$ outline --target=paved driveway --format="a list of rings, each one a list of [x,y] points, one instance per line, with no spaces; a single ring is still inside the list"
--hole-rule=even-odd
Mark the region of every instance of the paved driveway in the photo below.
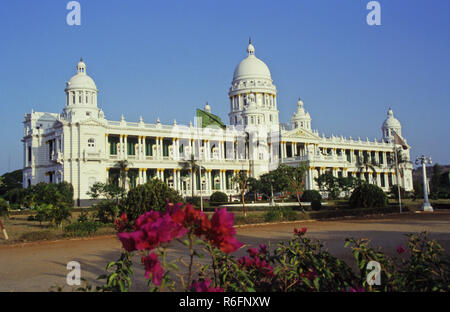
[[[347,261],[353,261],[349,250],[343,247],[345,237],[365,237],[371,239],[374,245],[379,246],[389,254],[395,254],[396,247],[400,244],[405,245],[407,240],[404,234],[413,232],[426,231],[430,232],[430,237],[436,239],[450,252],[450,211],[440,211],[432,213],[394,215],[357,219],[350,219],[327,221],[300,221],[296,223],[242,227],[237,229],[239,240],[250,245],[256,245],[269,242],[273,245],[280,241],[290,239],[294,227],[308,227],[307,235],[313,238],[322,240],[331,253],[340,257]],[[105,265],[110,261],[116,260],[120,254],[120,242],[114,237],[99,238],[82,240],[67,240],[55,242],[37,243],[13,247],[9,246],[0,247],[0,291],[48,291],[52,285],[64,285],[67,272],[66,264],[73,260],[80,262],[82,271],[82,276],[95,285],[95,278],[104,272]],[[144,278],[144,272],[139,264],[135,268],[135,277],[133,283],[133,290],[146,291],[146,282]],[[171,252],[171,257],[184,256],[184,250],[175,245]],[[245,254],[245,250],[240,250],[237,255]],[[66,285],[65,290],[71,290]]]

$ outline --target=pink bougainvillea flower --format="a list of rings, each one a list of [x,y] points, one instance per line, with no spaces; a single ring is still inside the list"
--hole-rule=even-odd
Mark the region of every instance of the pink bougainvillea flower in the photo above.
[[[158,211],[150,211],[145,213],[136,219],[134,232],[126,233],[119,233],[118,236],[126,250],[130,252],[136,250],[151,250],[163,243],[167,243],[174,239],[185,235],[186,231],[182,224],[173,221],[172,216],[168,213],[162,214]]]
[[[126,212],[125,214],[124,212],[119,219],[115,219],[114,222],[115,229],[119,232],[123,232],[126,228],[129,223]]]
[[[259,247],[259,252],[263,254],[266,254],[267,252],[267,246],[264,244],[260,244]]]
[[[202,281],[197,281],[193,282],[191,286],[191,290],[197,292],[221,292],[225,291],[223,289],[219,287],[214,287],[216,288],[209,286],[211,285],[211,281],[209,280],[206,280]]]
[[[294,234],[298,236],[299,235],[303,235],[307,232],[307,228],[304,227],[299,230],[296,228],[294,228]]]
[[[215,246],[225,253],[230,253],[235,251],[244,245],[235,238],[236,231],[233,226],[234,222],[234,215],[226,211],[226,207],[216,211],[211,219],[211,226],[209,230],[206,235],[208,240]]]
[[[405,253],[407,251],[403,246],[399,245],[397,248],[397,253],[400,254]]]
[[[254,258],[254,257],[258,256],[259,252],[256,248],[251,247],[246,251],[249,253],[250,257]]]
[[[152,253],[146,257],[142,257],[142,261],[144,265],[145,269],[145,277],[149,279],[151,274],[153,284],[157,285],[157,286],[161,285],[161,283],[164,272],[163,268],[161,266],[156,253]]]

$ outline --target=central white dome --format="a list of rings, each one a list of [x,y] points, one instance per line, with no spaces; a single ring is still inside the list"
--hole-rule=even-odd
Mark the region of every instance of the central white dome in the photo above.
[[[236,68],[234,72],[233,80],[251,78],[262,78],[271,79],[271,75],[268,66],[254,55],[255,50],[253,46],[250,41],[247,51],[248,55],[244,60],[243,59],[240,63]]]
[[[77,74],[76,74],[70,78],[70,79],[67,83],[66,90],[83,89],[97,91],[97,89],[96,85],[94,81],[91,77],[86,74],[86,65],[81,59],[80,61],[77,65]]]

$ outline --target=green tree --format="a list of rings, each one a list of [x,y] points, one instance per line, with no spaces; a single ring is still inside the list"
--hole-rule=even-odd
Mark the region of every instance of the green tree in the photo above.
[[[1,176],[2,183],[0,183],[0,195],[4,195],[5,194],[10,190],[18,188],[22,188],[23,178],[22,171],[21,169],[6,173]]]
[[[435,163],[432,168],[432,176],[430,182],[431,193],[438,194],[441,189],[441,180],[442,170],[441,166],[437,163]]]
[[[150,180],[145,184],[138,185],[137,187],[130,190],[125,198],[120,202],[120,213],[126,213],[129,220],[134,220],[145,212],[152,210],[165,210],[167,202],[174,203],[183,202],[183,198],[173,189],[163,182],[157,179]]]
[[[254,200],[256,203],[257,199],[257,193],[261,192],[261,184],[259,180],[253,177],[249,177],[247,183],[248,191],[255,193],[254,194]]]
[[[363,183],[354,190],[349,200],[350,207],[355,208],[371,208],[376,207],[383,208],[387,206],[387,197],[381,188],[373,184],[371,184],[367,183]]]
[[[90,189],[87,194],[93,199],[106,198],[104,199],[110,200],[114,200],[118,203],[126,194],[126,190],[119,186],[110,183],[106,183],[96,182]]]
[[[314,179],[318,182],[317,183],[320,190],[328,193],[328,198],[333,199],[339,198],[338,197],[341,192],[341,189],[338,180],[338,178],[333,176],[332,172],[327,172]]]
[[[294,167],[289,166],[282,164],[279,166],[278,170],[280,170],[281,174],[285,174],[288,182],[288,191],[295,194],[299,205],[301,208],[301,203],[300,194],[304,191],[305,187],[305,180],[307,171],[309,166],[308,162],[301,162],[300,164]]]
[[[192,198],[194,198],[194,174],[195,174],[200,171],[200,166],[195,158],[195,154],[191,154],[189,159],[186,160],[179,163],[179,164],[182,168],[182,170],[188,171],[190,174],[190,183],[192,195]],[[203,166],[202,169],[204,169]]]
[[[126,189],[126,184],[128,176],[128,171],[129,167],[131,164],[126,160],[120,160],[116,162],[115,167],[119,169],[119,175],[121,182],[122,185],[121,185],[123,189]]]
[[[237,174],[233,176],[232,181],[233,184],[237,184],[240,192],[242,205],[243,205],[243,212],[244,216],[248,216],[247,215],[245,204],[245,195],[248,185],[248,180],[249,178],[246,172],[247,171],[242,170],[237,173]]]

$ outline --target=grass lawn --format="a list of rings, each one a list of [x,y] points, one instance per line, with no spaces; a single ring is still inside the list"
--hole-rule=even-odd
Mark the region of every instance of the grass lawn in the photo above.
[[[64,223],[62,228],[48,225],[48,222],[43,222],[41,226],[38,221],[29,221],[28,217],[33,214],[10,215],[8,219],[2,218],[10,240],[6,241],[0,232],[0,244],[12,244],[32,241],[53,240],[65,238],[63,228],[68,222]],[[115,234],[115,231],[112,225],[106,225],[103,227],[99,228],[95,235],[102,235]],[[72,217],[68,220],[71,222],[75,222],[80,214],[80,212],[72,212]]]

